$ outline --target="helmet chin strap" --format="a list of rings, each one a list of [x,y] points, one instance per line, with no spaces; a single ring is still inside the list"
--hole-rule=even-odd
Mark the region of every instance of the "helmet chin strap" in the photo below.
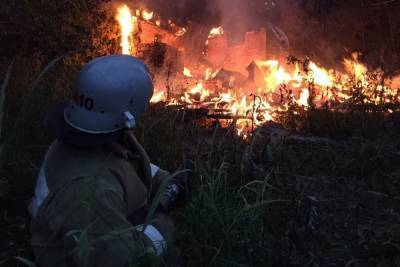
[[[124,123],[126,128],[131,129],[135,127],[136,123],[135,117],[132,115],[130,111],[125,111],[124,113],[123,111]]]

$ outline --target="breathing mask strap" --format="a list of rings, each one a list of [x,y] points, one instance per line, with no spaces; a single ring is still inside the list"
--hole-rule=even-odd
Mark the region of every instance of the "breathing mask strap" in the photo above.
[[[133,132],[128,130],[125,133],[124,139],[129,149],[133,152],[138,154],[141,165],[143,175],[142,180],[142,181],[148,190],[149,197],[152,190],[152,182],[151,167],[149,157],[147,153],[142,146],[137,140]]]

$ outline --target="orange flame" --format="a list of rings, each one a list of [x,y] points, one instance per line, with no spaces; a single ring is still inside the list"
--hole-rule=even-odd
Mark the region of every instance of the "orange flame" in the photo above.
[[[317,66],[314,62],[310,62],[309,67],[311,71],[310,75],[309,76],[309,80],[313,80],[315,84],[326,87],[331,87],[333,84],[333,77],[331,77],[327,70],[321,68]]]
[[[167,99],[166,95],[164,91],[160,91],[153,95],[153,96],[150,101],[151,103],[155,103],[162,102],[166,101]]]
[[[300,97],[297,101],[298,104],[302,106],[307,107],[309,106],[308,102],[309,96],[309,90],[307,89],[302,89],[302,91],[300,95]]]
[[[367,72],[367,68],[361,63],[358,60],[359,54],[357,53],[353,53],[352,55],[352,59],[344,59],[344,65],[347,72],[353,75],[354,75],[355,78],[360,81],[364,81]]]
[[[224,34],[224,30],[222,26],[217,27],[213,28],[212,28],[209,33],[208,39],[209,37],[209,39],[214,37],[217,36],[222,35]]]
[[[215,78],[219,71],[220,70],[214,70],[210,68],[206,68],[205,71],[205,80],[210,80],[214,78]]]
[[[185,66],[183,72],[184,76],[188,77],[192,77],[191,71],[187,68]]]
[[[119,8],[118,9],[118,13],[116,18],[118,21],[120,26],[121,34],[121,43],[120,43],[122,50],[122,54],[126,54],[129,55],[133,54],[135,49],[132,45],[132,35],[137,27],[137,18],[134,16],[132,16],[128,6],[124,5]]]
[[[169,105],[183,105],[188,108],[207,108],[211,114],[221,114],[228,118],[234,118],[237,134],[245,139],[249,136],[249,132],[253,127],[257,127],[268,121],[276,121],[282,112],[289,110],[290,105],[294,104],[305,110],[312,104],[319,107],[327,100],[343,103],[352,97],[351,88],[353,81],[363,86],[362,93],[368,97],[362,101],[367,104],[378,104],[383,102],[389,102],[393,99],[400,100],[399,90],[400,82],[400,76],[391,83],[384,79],[379,86],[368,86],[373,83],[368,76],[368,68],[358,60],[358,54],[353,54],[351,59],[344,59],[343,63],[345,68],[344,74],[323,67],[311,61],[304,67],[299,62],[288,66],[277,60],[254,60],[257,68],[257,86],[251,90],[242,82],[234,76],[218,78],[219,69],[214,69],[200,64],[190,66],[197,70],[194,77],[188,67],[184,67],[180,75],[175,75],[178,82],[184,81],[185,90],[179,95],[169,91],[157,90],[151,100],[152,103],[165,102]],[[135,49],[132,45],[133,34],[138,30],[138,18],[148,21],[154,18],[154,12],[136,10],[136,16],[132,16],[128,8],[125,4],[119,8],[117,18],[120,25],[122,39],[121,44],[123,54],[135,54]],[[179,28],[170,19],[168,23],[177,37],[183,36],[186,32],[187,28]],[[210,30],[207,42],[211,39],[224,34],[224,27],[220,26]],[[151,21],[156,25],[161,25],[161,21],[158,17],[157,20]],[[398,110],[388,109],[389,114]],[[283,95],[288,98],[276,100]],[[313,103],[309,103],[311,92]],[[203,71],[202,78],[199,70]],[[242,85],[248,89],[239,87]],[[382,92],[377,95],[376,91]],[[182,74],[187,78],[182,78]]]
[[[151,20],[152,18],[153,20],[154,12],[151,12],[144,10],[142,12],[142,18],[147,21]]]
[[[175,35],[175,36],[179,37],[183,37],[181,36],[185,35],[186,31],[187,31],[186,28],[182,28],[176,32]]]

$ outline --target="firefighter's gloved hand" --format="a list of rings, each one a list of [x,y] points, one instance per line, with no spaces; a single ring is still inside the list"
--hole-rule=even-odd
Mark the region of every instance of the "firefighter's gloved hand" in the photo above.
[[[163,258],[168,264],[167,266],[177,266],[178,258],[177,251],[175,245],[175,241],[176,231],[173,223],[171,219],[167,215],[160,213],[155,213],[150,221],[149,225],[145,228],[143,224],[136,226],[136,230],[143,232],[144,235],[147,236],[147,242],[157,256],[162,256]]]
[[[163,263],[166,264],[161,266],[180,266],[179,261],[178,251],[175,245],[176,234],[176,230],[174,224],[169,216],[161,213],[156,213],[150,222],[151,226],[152,225],[160,232],[164,239],[166,243],[166,247],[164,247],[163,254]]]
[[[169,213],[172,207],[176,206],[177,202],[183,203],[187,201],[178,201],[178,198],[182,199],[186,197],[189,189],[188,181],[189,177],[189,173],[193,172],[194,166],[192,161],[187,160],[184,165],[179,168],[178,171],[181,170],[183,171],[177,174],[171,181],[167,186],[165,190],[162,198],[159,205],[158,210],[165,213]]]
[[[150,225],[153,225],[161,234],[165,240],[167,244],[169,244],[174,243],[175,237],[176,232],[174,224],[170,217],[162,213],[155,213],[153,217],[150,221]]]

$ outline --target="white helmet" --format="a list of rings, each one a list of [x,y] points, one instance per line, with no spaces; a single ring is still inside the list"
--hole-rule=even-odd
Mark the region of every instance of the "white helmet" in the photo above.
[[[153,84],[146,67],[143,62],[131,56],[125,55],[112,55],[97,58],[85,65],[78,75],[75,84],[75,90],[73,98],[68,104],[64,111],[64,119],[70,126],[80,131],[88,133],[97,134],[111,133],[123,129],[129,129],[134,127],[138,118],[143,114],[153,94]]]

